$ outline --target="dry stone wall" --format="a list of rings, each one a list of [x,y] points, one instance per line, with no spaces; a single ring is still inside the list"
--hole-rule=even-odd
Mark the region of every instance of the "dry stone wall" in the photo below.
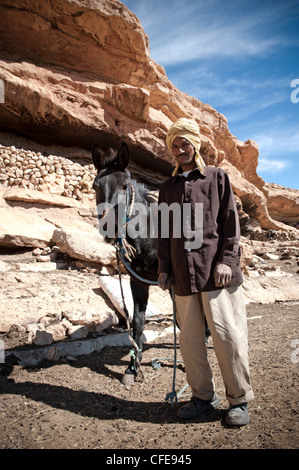
[[[29,150],[19,149],[14,146],[4,146],[0,144],[0,185],[7,187],[16,187],[49,192],[60,195],[73,198],[78,200],[82,200],[83,195],[93,193],[92,187],[92,183],[96,174],[96,170],[92,164],[82,165],[64,157],[53,155],[44,156],[41,152],[36,152]]]

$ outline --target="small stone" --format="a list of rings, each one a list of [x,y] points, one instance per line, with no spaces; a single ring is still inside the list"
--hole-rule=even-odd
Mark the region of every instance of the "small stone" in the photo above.
[[[67,335],[71,338],[69,339],[76,340],[86,338],[88,334],[88,329],[84,326],[77,325],[73,325],[69,327],[67,331]]]
[[[34,256],[38,256],[40,255],[42,251],[41,248],[36,248],[32,251],[32,255]]]
[[[66,359],[71,362],[75,362],[76,360],[76,358],[72,356],[68,355],[67,357],[66,355]]]
[[[36,330],[34,342],[34,344],[42,346],[43,345],[47,345],[52,344],[53,340],[53,335],[44,330]]]
[[[45,357],[47,360],[51,361],[55,361],[59,360],[60,355],[59,352],[55,346],[52,346],[48,351]]]
[[[50,262],[51,260],[51,259],[50,255],[38,255],[36,258],[37,261],[40,262]]]

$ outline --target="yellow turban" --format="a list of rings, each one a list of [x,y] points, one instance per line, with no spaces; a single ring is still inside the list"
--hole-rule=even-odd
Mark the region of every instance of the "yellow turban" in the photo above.
[[[205,164],[199,152],[201,145],[201,141],[199,132],[199,128],[198,124],[194,121],[186,118],[181,118],[171,125],[166,136],[166,143],[171,153],[172,151],[172,143],[175,138],[178,137],[184,138],[190,142],[194,146],[196,154],[195,159],[195,163],[202,174]],[[176,162],[176,166],[172,174],[174,177],[177,173],[180,165]]]

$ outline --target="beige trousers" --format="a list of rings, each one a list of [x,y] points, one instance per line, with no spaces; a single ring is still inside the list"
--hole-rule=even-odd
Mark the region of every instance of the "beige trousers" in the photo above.
[[[206,400],[211,400],[215,392],[212,372],[208,360],[204,329],[204,317],[205,315],[213,340],[214,348],[226,390],[226,395],[230,404],[235,405],[254,399],[250,380],[248,358],[248,342],[246,312],[243,298],[242,287],[229,288],[185,296],[175,296],[177,314],[177,320],[180,330],[180,349],[185,365],[187,380],[191,388],[193,396]]]

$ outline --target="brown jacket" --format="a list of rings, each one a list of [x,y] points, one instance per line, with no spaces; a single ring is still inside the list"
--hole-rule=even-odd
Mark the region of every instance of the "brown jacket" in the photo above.
[[[172,277],[175,293],[179,295],[189,295],[202,291],[208,291],[220,289],[216,287],[213,278],[213,271],[217,262],[229,265],[232,270],[232,278],[230,284],[224,287],[231,287],[240,285],[243,281],[240,265],[240,249],[239,245],[240,233],[239,220],[234,198],[228,176],[221,168],[205,167],[203,174],[197,169],[193,170],[186,178],[178,174],[162,184],[159,195],[159,208],[161,203],[166,203],[168,208],[174,202],[182,208],[182,203],[191,203],[191,230],[202,230],[202,242],[188,246],[184,243],[193,239],[184,229],[187,219],[181,215],[181,234],[178,238],[178,220],[169,209],[167,216],[159,214],[159,225],[158,248],[159,273],[167,273]],[[166,230],[169,224],[169,236],[162,235],[163,226]],[[196,220],[200,221],[199,225],[195,224]],[[195,235],[199,241],[200,236]]]

